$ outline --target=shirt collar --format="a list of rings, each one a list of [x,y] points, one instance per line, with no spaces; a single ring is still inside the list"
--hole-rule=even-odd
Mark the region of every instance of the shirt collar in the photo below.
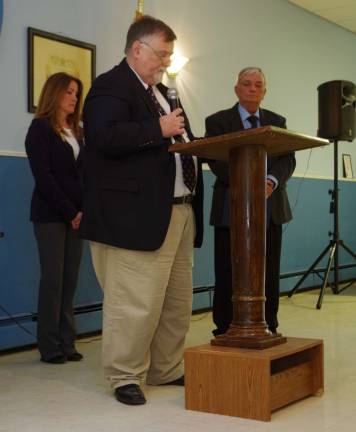
[[[149,86],[148,84],[143,81],[139,75],[135,70],[135,69],[130,66],[128,62],[127,63],[130,68],[134,73],[137,77],[143,86],[144,86],[144,87],[146,91]]]
[[[259,109],[257,109],[257,111],[255,113],[251,114],[239,103],[238,105],[238,109],[241,119],[243,122],[249,117],[252,115],[256,116],[258,119],[259,120],[260,120],[260,116]]]

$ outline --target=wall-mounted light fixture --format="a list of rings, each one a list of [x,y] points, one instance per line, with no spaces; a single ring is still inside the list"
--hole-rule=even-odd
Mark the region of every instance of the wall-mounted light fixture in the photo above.
[[[167,69],[167,75],[171,78],[175,78],[179,72],[185,65],[189,60],[190,59],[181,55],[177,52],[174,52],[171,58],[171,64]]]
[[[144,0],[137,0],[137,5],[135,13],[135,21],[144,15]]]
[[[182,56],[179,52],[175,51],[172,56],[171,59],[171,65],[167,68],[166,72],[169,78],[175,78],[179,72],[185,65],[189,60],[189,58]],[[144,0],[137,0],[137,4],[135,14],[135,21],[144,15]],[[2,0],[0,0],[1,4]]]

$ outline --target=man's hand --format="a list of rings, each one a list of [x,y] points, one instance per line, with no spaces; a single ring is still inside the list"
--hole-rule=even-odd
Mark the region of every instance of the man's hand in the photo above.
[[[266,197],[269,198],[273,192],[274,190],[275,185],[273,181],[271,179],[267,179],[266,184]]]
[[[167,115],[161,116],[159,120],[162,132],[162,136],[166,138],[184,134],[185,132],[184,125],[185,127],[184,117],[179,114],[183,113],[181,108],[174,109],[174,111]]]
[[[74,219],[71,221],[71,225],[73,230],[78,230],[79,228],[82,216],[82,212],[78,212]]]

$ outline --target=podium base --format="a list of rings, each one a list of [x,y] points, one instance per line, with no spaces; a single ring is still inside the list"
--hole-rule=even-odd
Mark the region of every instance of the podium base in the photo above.
[[[265,421],[270,421],[272,411],[311,395],[321,395],[323,391],[323,341],[314,339],[287,338],[287,342],[264,350],[258,350],[206,345],[185,349],[185,403],[186,409]]]
[[[220,335],[211,340],[211,345],[216,346],[221,346],[241,348],[258,349],[264,349],[269,348],[273,346],[281,344],[286,343],[287,338],[279,334],[272,335],[255,338],[241,337],[234,337],[224,334],[225,335]]]

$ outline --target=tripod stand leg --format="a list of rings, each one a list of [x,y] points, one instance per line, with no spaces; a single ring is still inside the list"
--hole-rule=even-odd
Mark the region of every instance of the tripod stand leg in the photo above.
[[[337,294],[341,293],[342,292],[348,288],[352,285],[353,285],[355,281],[353,280],[351,281],[344,286],[340,289],[339,289]]]
[[[327,253],[332,246],[333,245],[329,244],[318,257],[299,281],[294,287],[288,294],[289,299],[295,292],[296,292],[299,287],[315,268],[316,266],[322,259]]]
[[[343,240],[339,240],[339,246],[341,247],[354,258],[356,259],[356,254],[352,251],[350,247],[343,242]],[[349,282],[347,285],[340,289],[337,286],[337,291],[333,293],[337,294],[341,293],[343,291],[353,284],[354,281]]]
[[[356,255],[351,249],[348,245],[347,245],[341,240],[340,239],[339,245],[344,248],[345,251],[349,253],[352,257],[356,259]]]
[[[325,272],[323,283],[319,296],[318,301],[316,307],[317,309],[321,309],[321,307],[326,287],[328,280],[329,275],[334,257],[335,252],[337,244],[335,243],[331,245],[330,254],[327,267],[327,268]]]

